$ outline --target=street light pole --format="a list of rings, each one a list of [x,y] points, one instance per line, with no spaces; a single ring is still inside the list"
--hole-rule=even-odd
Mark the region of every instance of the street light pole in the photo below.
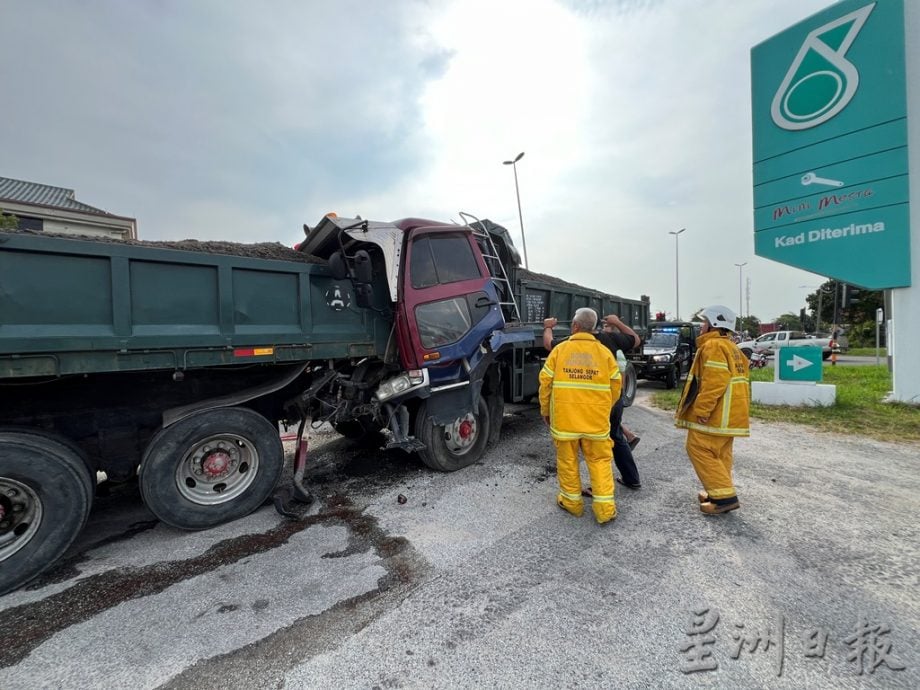
[[[676,307],[675,320],[680,320],[679,297],[679,259],[678,236],[686,230],[686,228],[682,228],[677,231],[669,231],[670,234],[675,236],[675,293]]]
[[[739,268],[739,325],[739,329],[742,325],[743,313],[743,281],[742,279],[743,267],[747,265],[747,261],[742,263],[735,263],[734,265]]]
[[[526,238],[524,232],[520,197],[518,181],[518,177],[516,171],[516,163],[524,156],[524,152],[520,152],[513,160],[502,161],[504,165],[511,165],[513,169],[514,175],[516,195],[519,214],[519,218],[521,230],[525,269],[528,269],[528,263],[526,243]]]

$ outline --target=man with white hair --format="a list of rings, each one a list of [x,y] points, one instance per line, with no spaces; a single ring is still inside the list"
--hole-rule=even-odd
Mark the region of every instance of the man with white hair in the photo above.
[[[749,436],[749,415],[750,393],[748,360],[731,339],[736,317],[733,311],[723,305],[713,305],[702,310],[703,324],[696,342],[698,349],[686,381],[677,410],[675,425],[687,429],[686,450],[696,473],[705,490],[697,493],[701,512],[708,515],[722,514],[740,508],[732,477],[733,455],[733,438],[740,436]]]
[[[597,315],[590,307],[576,310],[571,326],[572,337],[552,349],[540,374],[540,400],[541,414],[549,427],[557,449],[557,475],[560,488],[557,498],[558,506],[576,516],[582,516],[583,510],[578,454],[580,448],[588,468],[593,496],[592,509],[598,523],[606,523],[616,518],[609,417],[611,408],[620,395],[621,377],[616,361],[608,348],[599,342],[592,334],[597,324]]]

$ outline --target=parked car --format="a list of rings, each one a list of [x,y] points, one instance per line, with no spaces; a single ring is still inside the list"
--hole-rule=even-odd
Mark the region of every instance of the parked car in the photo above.
[[[832,350],[830,338],[810,335],[797,331],[775,331],[763,335],[753,340],[743,341],[738,344],[739,349],[750,359],[753,352],[764,351],[773,354],[781,347],[816,346],[822,348],[822,358],[826,359],[830,357]]]

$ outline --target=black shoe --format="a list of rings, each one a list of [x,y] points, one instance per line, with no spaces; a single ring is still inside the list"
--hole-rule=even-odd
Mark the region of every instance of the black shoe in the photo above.
[[[632,490],[636,490],[641,489],[642,486],[641,483],[632,484],[628,484],[623,481],[620,477],[616,477],[616,482]]]
[[[734,502],[723,504],[718,504],[708,501],[700,503],[700,511],[705,514],[710,515],[722,514],[740,508],[740,502],[736,500]]]
[[[637,446],[641,439],[640,437],[636,436],[631,440],[629,442],[628,440],[627,444],[631,450],[634,450],[636,446]]]

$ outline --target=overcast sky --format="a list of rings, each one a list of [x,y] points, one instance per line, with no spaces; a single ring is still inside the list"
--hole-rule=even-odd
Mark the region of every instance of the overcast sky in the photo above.
[[[681,316],[713,302],[739,308],[739,262],[743,267],[745,310],[764,320],[798,310],[822,278],[753,255],[750,53],[751,47],[831,4],[831,0],[209,0],[0,0],[0,176],[72,188],[78,200],[137,220],[141,239],[216,239],[293,244],[328,211],[382,221],[414,216],[450,221],[462,210],[505,224],[521,247],[512,167],[501,162],[525,151],[517,167],[530,269],[627,297],[651,296],[652,311],[675,312],[675,237],[668,232],[678,230]]]

